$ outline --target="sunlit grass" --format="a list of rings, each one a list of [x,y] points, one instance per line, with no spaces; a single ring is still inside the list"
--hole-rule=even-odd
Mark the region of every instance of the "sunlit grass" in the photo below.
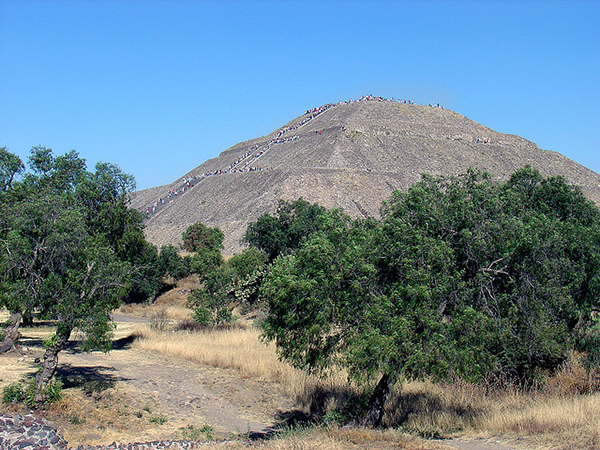
[[[386,426],[429,437],[444,436],[488,437],[501,435],[509,439],[527,438],[530,443],[542,446],[553,444],[553,448],[574,449],[600,448],[600,394],[581,395],[572,393],[562,380],[582,376],[575,367],[549,380],[547,390],[526,392],[515,388],[490,389],[479,385],[460,382],[450,383],[434,383],[430,381],[418,381],[399,383],[390,395],[384,421]],[[243,374],[279,382],[285,393],[299,402],[299,408],[305,411],[319,410],[322,414],[339,407],[347,396],[357,392],[356,387],[348,384],[346,375],[339,373],[325,381],[307,375],[278,360],[274,346],[263,342],[258,329],[252,327],[194,332],[162,332],[145,327],[135,330],[140,337],[134,344],[138,347],[184,358],[212,366],[238,370]],[[322,402],[326,406],[318,408],[310,402]],[[326,400],[317,396],[328,396]]]
[[[263,342],[260,338],[260,331],[253,327],[243,327],[191,332],[185,331],[162,331],[147,327],[139,327],[135,332],[138,337],[134,345],[139,348],[184,358],[188,360],[216,367],[237,370],[243,374],[281,383],[287,396],[294,397],[305,391],[309,387],[321,381],[280,361],[277,357],[273,344]]]

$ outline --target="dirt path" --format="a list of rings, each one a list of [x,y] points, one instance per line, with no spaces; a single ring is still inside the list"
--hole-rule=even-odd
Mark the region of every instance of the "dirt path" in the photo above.
[[[276,411],[268,411],[262,405],[271,403],[272,398],[264,398],[275,394],[267,389],[261,392],[252,380],[242,378],[234,373],[203,366],[180,359],[175,359],[136,349],[114,350],[107,355],[96,352],[87,354],[66,352],[61,357],[61,363],[70,368],[93,368],[100,374],[115,380],[126,382],[127,388],[136,391],[135,396],[157,404],[160,411],[168,413],[169,421],[176,423],[201,423],[210,425],[215,431],[223,433],[268,432],[273,422]]]
[[[132,347],[128,335],[136,325],[148,320],[123,316],[115,316],[118,326],[117,335],[124,337],[117,341],[117,348],[108,354],[99,352],[83,353],[72,348],[61,352],[58,375],[69,375],[78,374],[83,378],[93,377],[115,385],[118,392],[125,393],[128,402],[122,405],[128,408],[130,417],[137,411],[146,411],[158,417],[165,417],[168,423],[160,428],[161,435],[177,436],[176,432],[184,427],[209,425],[218,437],[232,434],[269,433],[277,420],[278,413],[293,410],[293,401],[282,393],[279,384],[240,375],[237,371],[207,366],[179,358],[166,356]],[[436,442],[443,447],[467,450],[506,450],[515,449],[524,450],[528,447],[487,440],[467,440],[455,439]],[[120,414],[119,409],[113,405],[109,414]],[[10,359],[12,365],[23,365],[17,360]],[[79,440],[85,443],[85,435],[79,435]],[[94,436],[93,431],[88,436]]]
[[[98,373],[122,382],[134,397],[156,404],[159,411],[168,416],[170,425],[175,428],[192,423],[210,425],[216,433],[222,435],[246,433],[268,433],[273,425],[278,411],[269,407],[277,398],[280,411],[290,410],[294,405],[280,393],[275,385],[241,376],[233,371],[212,368],[177,358],[172,358],[133,348],[113,351],[107,355],[97,352],[87,354],[68,352],[61,356],[61,362],[69,368],[98,368]],[[471,450],[524,450],[528,447],[491,440],[477,439],[452,439],[438,442],[450,449]]]
[[[128,389],[135,398],[154,404],[166,416],[173,427],[193,423],[210,425],[217,434],[268,433],[274,424],[278,412],[288,410],[293,406],[291,400],[283,395],[275,383],[243,376],[234,370],[216,368],[177,358],[138,349],[129,345],[128,339],[123,339],[116,349],[107,354],[99,352],[85,353],[67,349],[60,356],[60,364],[66,373],[91,371],[100,376],[120,383],[121,388]],[[126,316],[114,316],[120,335],[125,335],[128,328],[148,320]]]

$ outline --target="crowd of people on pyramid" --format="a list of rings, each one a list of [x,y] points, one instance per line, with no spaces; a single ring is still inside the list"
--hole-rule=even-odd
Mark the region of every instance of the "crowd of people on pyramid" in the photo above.
[[[171,203],[178,195],[182,194],[194,186],[194,182],[212,176],[234,173],[269,170],[269,167],[263,167],[251,164],[259,158],[274,145],[294,141],[300,138],[298,135],[282,138],[285,133],[296,130],[306,124],[319,115],[331,108],[341,105],[367,101],[391,101],[404,104],[413,105],[417,105],[414,101],[405,99],[385,98],[380,96],[376,97],[371,95],[364,95],[356,100],[350,100],[333,103],[329,103],[306,111],[303,119],[296,123],[282,128],[277,131],[276,137],[267,142],[253,145],[250,149],[234,161],[226,169],[218,169],[212,172],[206,172],[199,175],[192,175],[183,179],[183,185],[179,188],[170,190],[164,198],[160,198],[145,209],[148,215],[155,213],[161,206],[168,202]],[[439,103],[428,105],[432,107],[442,108]]]

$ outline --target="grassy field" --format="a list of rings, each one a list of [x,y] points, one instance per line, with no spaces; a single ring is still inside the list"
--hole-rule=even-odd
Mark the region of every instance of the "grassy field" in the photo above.
[[[265,449],[296,450],[301,449],[386,448],[428,449],[441,448],[435,443],[420,438],[441,437],[491,438],[499,436],[505,441],[525,439],[530,446],[547,449],[600,449],[600,394],[598,390],[598,378],[590,378],[578,363],[576,357],[557,374],[548,379],[545,390],[527,391],[461,383],[435,383],[424,381],[405,382],[396,386],[387,403],[385,419],[386,431],[339,428],[335,425],[342,405],[359,395],[359,390],[348,382],[344,373],[336,372],[326,379],[318,379],[294,369],[278,360],[274,346],[261,341],[259,330],[248,323],[218,330],[182,330],[179,321],[189,318],[190,312],[181,301],[186,289],[180,287],[178,292],[170,294],[180,299],[159,302],[151,306],[124,309],[120,312],[149,317],[152,321],[147,325],[128,325],[117,329],[117,339],[128,335],[135,336],[134,348],[175,356],[214,367],[237,371],[246,376],[278,383],[287,396],[296,400],[297,408],[306,415],[330,426],[304,429],[286,433],[260,446]],[[88,424],[94,421],[111,420],[116,431],[115,437],[127,435],[128,429],[155,428],[154,416],[159,417],[154,405],[141,405],[135,410],[127,389],[111,388],[85,396],[82,388],[65,389],[63,399],[48,413],[62,417],[73,425],[85,417]],[[35,367],[17,358],[4,357],[0,387],[16,380],[25,373],[33,373]],[[36,327],[22,330],[25,342],[42,342],[53,330],[49,327]],[[247,448],[255,445],[242,440],[227,444],[224,448]]]
[[[511,439],[524,439],[543,448],[582,449],[600,448],[600,393],[582,394],[594,380],[586,379],[585,373],[576,361],[548,380],[546,389],[527,391],[461,383],[433,383],[429,381],[406,382],[396,386],[386,407],[385,426],[425,437],[448,437],[452,436],[483,437],[501,436]],[[234,368],[247,375],[278,381],[288,395],[295,397],[300,407],[308,414],[335,419],[335,410],[347,399],[358,394],[356,388],[348,384],[344,375],[338,372],[325,380],[316,379],[291,368],[278,360],[273,346],[261,342],[259,331],[251,326],[216,331],[186,332],[159,331],[148,328],[139,328],[135,332],[139,337],[134,344],[140,348],[177,356],[217,367]]]

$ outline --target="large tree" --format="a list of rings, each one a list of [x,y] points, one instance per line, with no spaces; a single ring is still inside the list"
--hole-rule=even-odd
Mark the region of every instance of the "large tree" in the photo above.
[[[243,238],[244,242],[266,253],[271,261],[280,255],[294,251],[300,244],[302,240],[317,229],[317,219],[326,209],[316,204],[311,204],[301,198],[292,202],[280,200],[275,216],[267,213],[261,216],[254,222],[249,225]]]
[[[41,369],[35,378],[34,401],[41,404],[46,400],[48,385],[55,373],[58,361],[58,354],[68,343],[74,330],[80,331],[84,337],[84,349],[110,349],[110,333],[112,329],[109,313],[119,304],[121,298],[128,289],[131,276],[136,272],[140,251],[147,247],[142,233],[141,216],[127,207],[128,194],[134,187],[133,178],[121,172],[116,166],[103,163],[97,164],[94,172],[88,172],[84,161],[73,151],[61,156],[54,156],[51,150],[43,147],[34,147],[29,160],[30,170],[19,182],[11,184],[2,197],[0,214],[2,249],[0,259],[3,281],[0,302],[12,312],[17,324],[20,315],[36,313],[55,322],[56,328],[54,336],[47,341]]]
[[[596,324],[600,290],[600,214],[597,207],[561,177],[545,178],[529,167],[515,172],[506,183],[493,182],[488,175],[471,171],[459,177],[425,177],[406,192],[397,192],[383,205],[381,221],[352,221],[336,210],[320,215],[315,232],[304,239],[296,251],[276,259],[272,269],[263,282],[260,293],[269,301],[269,314],[264,323],[266,337],[275,340],[280,355],[298,367],[320,372],[335,364],[346,368],[352,378],[360,382],[379,376],[364,423],[375,425],[380,423],[387,393],[396,379],[431,376],[440,379],[457,376],[473,381],[495,374],[519,383],[535,381],[541,372],[554,370],[575,349],[587,350],[590,362],[597,361],[597,351],[588,342],[597,342]]]

